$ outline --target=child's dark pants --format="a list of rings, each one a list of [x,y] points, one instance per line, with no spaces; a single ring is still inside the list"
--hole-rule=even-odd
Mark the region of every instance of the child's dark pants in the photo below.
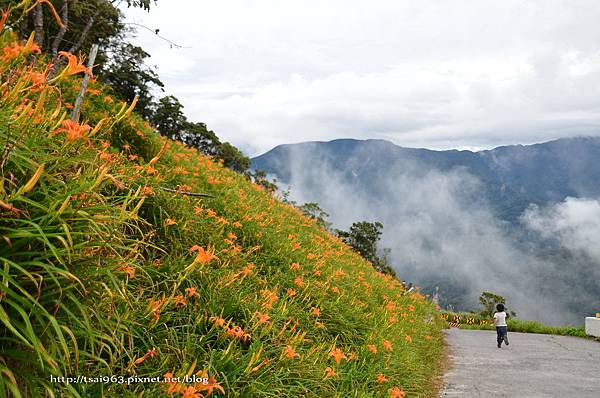
[[[497,339],[498,347],[500,347],[503,340],[508,346],[507,330],[507,326],[496,326],[497,334]]]

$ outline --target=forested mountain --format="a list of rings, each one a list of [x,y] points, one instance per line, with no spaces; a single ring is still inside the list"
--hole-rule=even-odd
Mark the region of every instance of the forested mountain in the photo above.
[[[421,176],[432,170],[444,172],[462,169],[480,180],[483,190],[482,195],[489,201],[497,216],[508,221],[515,221],[531,203],[542,205],[559,202],[568,197],[595,197],[600,195],[600,137],[580,138],[563,139],[532,145],[519,145],[505,146],[479,152],[451,150],[440,151],[400,147],[384,140],[366,140],[340,139],[327,142],[311,142],[278,146],[266,153],[252,159],[253,167],[276,176],[282,186],[290,183],[299,171],[293,168],[305,158],[337,171],[358,189],[380,194],[379,185],[382,179],[392,178],[400,170],[409,170],[417,176]]]

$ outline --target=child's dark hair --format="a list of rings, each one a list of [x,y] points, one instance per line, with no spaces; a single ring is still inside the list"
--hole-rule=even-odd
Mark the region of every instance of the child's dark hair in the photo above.
[[[496,305],[496,307],[497,311],[501,312],[505,310],[505,308],[504,304],[500,303]]]

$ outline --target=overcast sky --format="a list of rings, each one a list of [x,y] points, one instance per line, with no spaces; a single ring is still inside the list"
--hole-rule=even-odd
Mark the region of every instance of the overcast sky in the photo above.
[[[189,48],[177,49],[140,28],[135,42],[149,52],[168,93],[179,97],[190,120],[204,122],[220,136],[254,156],[283,143],[342,138],[383,138],[400,145],[444,149],[481,149],[507,144],[540,142],[561,137],[600,134],[600,0],[326,0],[218,0],[159,0],[149,13],[125,10],[127,20],[160,29],[160,34]]]

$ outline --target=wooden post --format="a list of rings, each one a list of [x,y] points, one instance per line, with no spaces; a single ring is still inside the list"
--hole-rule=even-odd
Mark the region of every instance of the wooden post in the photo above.
[[[98,48],[98,44],[93,44],[91,48],[90,53],[88,59],[88,63],[87,67],[90,73],[90,74],[85,74],[80,90],[75,102],[73,110],[71,116],[71,120],[78,123],[80,115],[82,105],[85,93],[90,80],[90,75],[92,71],[93,65],[97,54]]]

